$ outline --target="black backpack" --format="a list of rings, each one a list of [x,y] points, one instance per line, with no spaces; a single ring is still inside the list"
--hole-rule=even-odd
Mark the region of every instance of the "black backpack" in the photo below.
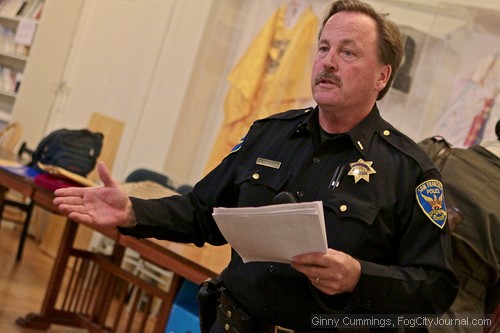
[[[76,130],[64,129],[60,129],[52,132],[42,139],[32,154],[32,160],[29,165],[35,169],[40,170],[37,164],[39,162],[45,165],[57,166],[85,177],[94,167],[101,152],[103,140],[103,134],[92,132],[86,129]]]

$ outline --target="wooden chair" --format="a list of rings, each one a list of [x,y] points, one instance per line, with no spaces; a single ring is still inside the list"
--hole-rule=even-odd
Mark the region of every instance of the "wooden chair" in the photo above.
[[[21,124],[17,122],[12,122],[7,124],[2,128],[0,130],[0,147],[5,150],[12,152],[14,152],[14,150],[22,136],[23,129]]]
[[[116,154],[118,150],[125,124],[121,121],[105,115],[95,112],[91,116],[87,127],[90,131],[104,133],[104,138],[102,150],[98,160],[104,162],[110,171],[113,169]],[[87,177],[94,180],[99,179],[96,170],[94,169]]]
[[[18,223],[22,223],[25,217],[27,202],[26,198],[15,192],[9,191],[3,201],[3,203],[0,207],[0,217],[12,222]],[[23,130],[22,125],[17,122],[6,123],[0,130],[0,147],[2,150],[14,153],[14,150],[21,138]],[[10,207],[5,212],[4,216],[4,207]]]

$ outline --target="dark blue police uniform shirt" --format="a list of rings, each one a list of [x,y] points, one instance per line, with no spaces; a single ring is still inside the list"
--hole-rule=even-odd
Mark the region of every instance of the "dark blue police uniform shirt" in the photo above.
[[[191,194],[147,201],[133,198],[132,202],[139,226],[129,229],[120,228],[121,232],[140,237],[152,237],[182,242],[192,242],[201,247],[206,242],[217,245],[226,243],[211,215],[213,207],[268,206],[279,192],[288,191],[300,202],[323,201],[328,247],[350,254],[361,262],[362,274],[354,292],[335,296],[324,295],[313,287],[305,276],[286,264],[255,262],[244,264],[238,254],[233,250],[230,263],[222,275],[223,283],[244,309],[261,320],[296,329],[309,329],[311,315],[353,306],[356,313],[406,313],[427,314],[444,312],[455,299],[457,282],[448,262],[450,250],[447,226],[441,228],[433,222],[416,198],[416,187],[430,180],[440,181],[440,176],[426,154],[411,140],[381,118],[376,105],[370,114],[350,131],[327,140],[321,140],[317,108],[293,110],[256,121],[239,147],[231,153],[210,173],[196,184]],[[374,172],[361,179],[348,174],[354,168],[350,165],[361,160],[362,164],[370,164]],[[335,171],[343,165],[344,171],[339,186],[332,191],[330,184]],[[273,162],[273,167],[256,162],[258,158]]]

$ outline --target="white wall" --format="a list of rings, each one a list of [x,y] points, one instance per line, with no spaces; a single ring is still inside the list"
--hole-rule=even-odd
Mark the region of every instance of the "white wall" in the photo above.
[[[23,126],[23,136],[22,140],[27,142],[29,147],[34,148],[41,138],[45,134],[50,123],[50,114],[54,106],[55,96],[64,92],[64,81],[60,80],[64,73],[80,18],[86,0],[50,0],[45,4],[42,22],[38,27],[34,43],[30,49],[30,55],[25,69],[21,86],[13,108],[13,119],[19,121]]]
[[[85,127],[92,112],[100,112],[125,122],[126,126],[116,158],[113,173],[122,180],[128,172],[136,168],[145,167],[160,170],[163,166],[178,119],[180,108],[189,83],[190,74],[212,1],[182,0],[148,0],[134,1],[112,0],[87,0],[74,41],[74,45],[66,71],[62,80],[65,86],[63,93],[58,94],[47,131],[63,127],[76,128]]]

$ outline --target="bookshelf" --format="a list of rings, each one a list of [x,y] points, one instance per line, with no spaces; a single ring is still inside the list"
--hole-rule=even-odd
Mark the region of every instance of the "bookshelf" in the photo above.
[[[29,60],[30,51],[43,10],[45,2],[45,0],[0,0],[0,123],[10,121],[13,107],[23,80],[25,68]]]

